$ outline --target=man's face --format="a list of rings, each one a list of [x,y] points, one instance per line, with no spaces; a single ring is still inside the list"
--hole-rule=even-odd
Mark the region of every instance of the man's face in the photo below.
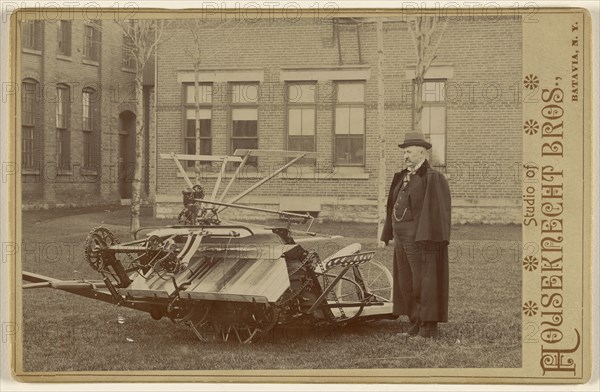
[[[425,148],[418,146],[410,146],[406,148],[405,147],[404,152],[404,161],[409,167],[413,167],[421,161],[425,159]]]

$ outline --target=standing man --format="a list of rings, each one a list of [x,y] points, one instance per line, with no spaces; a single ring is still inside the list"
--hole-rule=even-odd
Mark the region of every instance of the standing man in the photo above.
[[[379,247],[385,247],[390,240],[394,240],[393,293],[393,312],[395,316],[408,315],[412,326],[407,332],[411,337],[419,334],[424,337],[433,338],[437,336],[437,322],[447,322],[448,314],[448,287],[449,283],[448,262],[448,248],[451,226],[451,198],[448,184],[443,174],[431,168],[426,158],[427,152],[432,146],[421,133],[409,132],[399,147],[403,149],[404,159],[408,169],[395,173],[388,196],[386,219]]]

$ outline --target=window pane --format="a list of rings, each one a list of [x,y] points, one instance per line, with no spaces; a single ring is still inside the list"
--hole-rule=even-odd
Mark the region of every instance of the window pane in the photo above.
[[[302,135],[302,109],[288,109],[288,119],[289,135]]]
[[[431,114],[430,119],[431,123],[430,124],[430,133],[445,133],[446,127],[446,108],[443,106],[430,107]]]
[[[208,104],[212,103],[212,88],[213,88],[212,84],[200,83],[198,87],[199,87],[198,92],[198,102],[204,104]],[[195,84],[191,84],[186,86],[186,95],[185,97],[186,103],[193,104],[196,102],[194,97],[195,91]]]
[[[294,136],[289,138],[288,145],[288,149],[292,151],[315,151],[314,138],[313,136]]]
[[[302,135],[315,135],[315,110],[311,108],[302,108]]]
[[[445,165],[446,162],[445,157],[446,138],[445,135],[437,134],[439,135],[433,134],[430,137],[430,143],[432,144],[431,153],[431,161],[432,165]]]
[[[200,137],[206,137],[211,138],[211,119],[206,119],[204,120],[200,120]],[[195,126],[196,128],[195,120],[187,120],[186,137],[190,137],[195,139],[196,135],[195,134]]]
[[[199,110],[199,118],[202,119],[211,119],[211,109],[203,108]],[[189,119],[194,120],[195,118],[195,109],[187,109],[186,112],[186,117],[189,121]]]
[[[87,91],[84,91],[83,94],[83,129],[86,130],[92,130],[92,120],[90,102],[91,93]]]
[[[430,133],[430,126],[431,120],[430,122],[431,112],[431,107],[427,106],[424,106],[422,112],[421,124],[422,126],[422,131],[425,135]]]
[[[71,54],[71,26],[70,21],[62,20],[57,22],[58,32],[58,50],[60,54],[69,55]]]
[[[24,82],[22,86],[23,86],[22,97],[22,119],[23,125],[28,125],[33,126],[35,123],[35,118],[34,105],[37,100],[37,84],[28,82]]]
[[[335,134],[348,134],[350,126],[350,107],[337,107],[335,110]]]
[[[362,136],[358,137],[354,136],[336,136],[336,156],[335,158],[336,164],[343,165],[360,165],[364,163],[364,141]]]
[[[365,119],[364,112],[364,107],[351,107],[350,110],[350,120],[349,118],[350,126],[350,134],[363,134],[364,132]]]
[[[186,147],[185,153],[188,154],[194,155],[195,153],[195,140],[193,140],[187,139],[185,143]],[[193,167],[193,164],[192,165]]]
[[[256,84],[232,84],[230,89],[231,93],[231,103],[257,103],[259,94],[259,86]]]
[[[256,108],[233,108],[231,112],[232,114],[232,120],[234,121],[243,120],[247,121],[251,120],[256,121],[258,120],[258,112]]]
[[[316,94],[316,84],[289,84],[287,90],[287,98],[289,103],[314,103]]]
[[[337,83],[337,102],[364,102],[364,83]]]
[[[441,81],[436,82],[424,82],[422,86],[422,102],[444,102],[444,86],[445,82]]]
[[[24,167],[30,168],[34,166],[34,127],[22,126],[22,163]]]
[[[68,95],[68,89],[60,86],[57,90],[56,115],[56,128],[67,128],[67,107],[69,98]]]
[[[257,121],[233,121],[232,136],[235,137],[257,137]]]
[[[258,140],[256,139],[232,139],[232,145],[234,153],[236,149],[257,149],[258,147]]]

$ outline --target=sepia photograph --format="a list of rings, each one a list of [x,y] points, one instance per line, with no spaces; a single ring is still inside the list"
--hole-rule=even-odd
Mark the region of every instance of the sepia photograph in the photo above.
[[[24,8],[11,15],[13,52],[12,75],[14,171],[2,171],[14,179],[14,243],[2,250],[13,257],[14,325],[2,332],[13,337],[13,372],[25,381],[119,381],[358,382],[508,382],[532,376],[539,382],[586,382],[590,371],[589,217],[591,186],[589,93],[584,91],[588,75],[589,15],[585,9],[543,10],[536,6],[491,9],[349,10],[330,2],[311,9],[292,2],[276,9],[241,5],[223,10],[217,3],[195,10],[141,9],[131,3],[115,8],[52,9]],[[565,54],[554,69],[545,58],[550,40]],[[573,266],[566,263],[569,247],[573,247]]]

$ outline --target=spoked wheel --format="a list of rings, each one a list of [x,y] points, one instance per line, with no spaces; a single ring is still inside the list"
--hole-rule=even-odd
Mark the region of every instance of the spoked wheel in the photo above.
[[[336,322],[341,323],[345,323],[353,320],[361,314],[364,308],[364,301],[365,295],[363,290],[359,284],[352,278],[352,270],[348,270],[342,278],[337,281],[327,297],[327,300]],[[341,267],[334,267],[324,273],[318,273],[324,291],[334,280],[342,271]],[[336,306],[337,304],[342,305],[348,305],[352,304],[355,306]]]
[[[100,271],[104,270],[106,266],[102,256],[101,250],[103,249],[119,243],[118,239],[114,235],[111,231],[103,227],[99,227],[92,230],[88,235],[85,242],[84,251],[84,256],[89,265],[96,271]]]
[[[215,328],[210,321],[207,320],[213,303],[208,302],[204,302],[193,307],[192,316],[186,320],[187,325],[191,328],[199,340],[203,342],[208,342],[216,340],[215,337],[216,333]]]
[[[187,322],[201,342],[236,342],[245,344],[255,342],[266,336],[271,329],[276,325],[277,321],[276,313],[272,308],[259,313],[253,313],[250,320],[240,321],[220,321],[210,320],[208,316],[209,310],[208,308],[204,314],[197,318],[193,319]]]
[[[258,341],[266,336],[277,323],[277,313],[274,308],[270,307],[250,314],[250,319],[246,319],[245,321],[241,321],[226,323],[221,330],[222,341],[236,341],[239,343],[246,344]]]
[[[372,260],[360,266],[360,270],[365,288],[365,294],[368,298],[371,294],[374,301],[392,302],[393,277],[391,273],[384,265],[377,261]]]

